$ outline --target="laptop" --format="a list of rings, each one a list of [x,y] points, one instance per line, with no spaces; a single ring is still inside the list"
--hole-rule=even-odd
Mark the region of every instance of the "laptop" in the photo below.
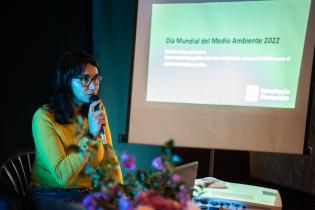
[[[175,167],[174,172],[182,177],[185,183],[187,191],[188,190],[193,189],[195,183],[195,179],[197,178],[198,165],[198,161],[193,161],[195,162],[192,162]]]

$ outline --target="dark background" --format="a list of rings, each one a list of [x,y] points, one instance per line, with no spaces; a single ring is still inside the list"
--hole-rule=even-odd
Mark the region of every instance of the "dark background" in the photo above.
[[[43,102],[50,89],[58,57],[67,50],[80,48],[92,52],[93,41],[92,26],[92,1],[82,0],[54,1],[10,1],[5,4],[1,3],[1,48],[2,52],[1,61],[1,87],[2,91],[1,110],[2,122],[1,131],[0,164],[12,153],[19,148],[34,146],[31,130],[32,115]],[[214,176],[220,179],[233,182],[239,182],[275,188],[280,190],[285,209],[315,209],[315,200],[314,195],[254,179],[249,176],[249,152],[216,150],[215,153]],[[202,166],[197,173],[199,177],[208,176],[210,151],[205,149],[175,148],[176,152],[187,162],[198,160]],[[112,6],[111,1],[106,1],[105,5]],[[136,5],[134,0],[131,5]],[[122,13],[120,18],[125,18]]]
[[[56,1],[44,1],[40,3],[39,1],[9,1],[2,7],[1,16],[1,31],[2,37],[1,41],[2,57],[1,61],[2,65],[1,73],[2,77],[1,87],[2,91],[2,106],[1,110],[2,120],[1,132],[2,136],[2,145],[0,155],[0,162],[11,152],[19,147],[33,146],[33,141],[31,133],[31,124],[32,116],[36,109],[41,105],[50,89],[58,57],[64,52],[70,49],[77,48],[85,49],[90,51],[92,43],[91,36],[91,6],[89,1],[80,0],[66,1],[58,0]]]

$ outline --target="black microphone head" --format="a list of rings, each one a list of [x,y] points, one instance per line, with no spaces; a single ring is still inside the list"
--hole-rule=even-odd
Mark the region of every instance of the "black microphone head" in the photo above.
[[[100,99],[98,95],[91,95],[90,99],[89,97],[89,102],[92,103],[99,100]]]

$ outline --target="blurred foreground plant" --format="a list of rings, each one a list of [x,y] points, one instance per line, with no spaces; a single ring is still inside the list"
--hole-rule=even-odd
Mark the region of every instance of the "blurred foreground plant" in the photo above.
[[[149,170],[137,169],[135,158],[124,151],[120,157],[120,163],[127,171],[123,184],[118,183],[111,177],[110,169],[119,166],[118,161],[110,160],[106,160],[99,166],[94,166],[87,164],[84,171],[85,175],[90,176],[92,181],[92,193],[87,196],[83,199],[82,204],[88,210],[144,210],[196,210],[200,209],[191,201],[191,189],[186,189],[184,181],[178,174],[174,173],[175,165],[181,162],[180,156],[171,153],[174,146],[174,140],[169,140],[163,145],[161,155],[152,160],[152,169]],[[92,156],[95,147],[91,146],[87,149],[90,151],[89,157]],[[111,148],[106,149],[111,151]]]

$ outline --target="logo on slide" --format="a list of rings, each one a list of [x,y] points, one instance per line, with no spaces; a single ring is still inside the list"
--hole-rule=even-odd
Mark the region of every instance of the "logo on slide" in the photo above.
[[[248,102],[257,102],[259,98],[259,86],[257,85],[247,85],[246,88],[246,92],[245,101]]]

